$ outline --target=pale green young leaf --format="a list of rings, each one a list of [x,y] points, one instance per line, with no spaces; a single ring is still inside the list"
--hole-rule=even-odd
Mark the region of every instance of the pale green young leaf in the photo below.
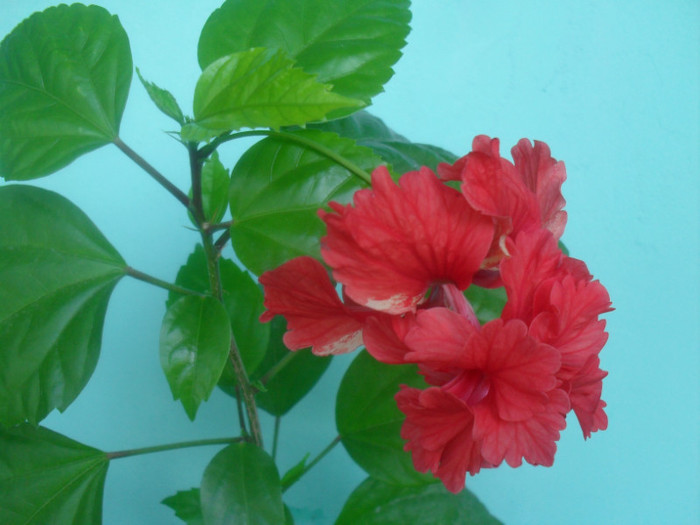
[[[168,91],[149,81],[145,80],[138,68],[136,68],[137,75],[152,101],[154,102],[158,109],[181,125],[184,125],[185,119],[183,114],[174,96]]]
[[[345,204],[351,200],[355,191],[367,185],[361,178],[323,153],[292,140],[296,137],[314,143],[349,161],[366,172],[370,172],[383,161],[366,148],[360,147],[352,140],[339,137],[335,134],[316,130],[300,130],[289,133],[290,137],[269,137],[256,144],[245,153],[233,169],[230,192],[230,208],[234,223],[231,229],[232,241],[236,253],[245,266],[258,275],[296,256],[305,255],[320,257],[320,238],[325,232],[324,225],[316,213],[331,200]]]
[[[101,7],[74,4],[54,7],[32,15],[17,26],[0,44],[0,175],[8,180],[25,180],[45,176],[67,165],[81,155],[110,142],[117,136],[132,77],[132,60],[128,38],[118,19]]]
[[[106,454],[96,449],[88,447],[43,427],[36,428],[26,424],[7,430],[0,430],[0,522],[4,525],[89,524],[100,524],[102,520],[102,505],[104,484],[109,462]]]
[[[306,72],[317,75],[320,82],[332,84],[336,93],[361,100],[368,104],[371,98],[382,90],[382,86],[393,74],[392,67],[401,56],[401,49],[410,30],[409,23],[411,16],[408,0],[333,0],[286,0],[282,2],[270,0],[228,0],[211,14],[202,31],[198,46],[198,56],[202,70],[222,56],[256,47],[284,50]]]
[[[253,525],[279,525],[285,522],[285,516],[279,474],[273,460],[265,451],[251,443],[242,442],[230,445],[221,451],[214,457],[205,470],[201,485],[201,503],[204,522],[208,525],[220,525],[238,523]]]
[[[391,484],[370,477],[357,487],[350,496],[334,525],[404,525],[408,524],[437,525],[453,524],[466,525],[500,525],[500,521],[493,517],[479,500],[466,489],[457,494],[450,493],[441,483],[435,483],[417,486],[406,486]]]
[[[27,420],[35,425],[55,408],[63,411],[77,396],[90,378],[99,356],[105,312],[113,287],[125,273],[126,263],[85,214],[69,201],[56,193],[30,186],[10,185],[0,188],[0,319],[0,425],[11,426]]]
[[[255,48],[224,56],[210,64],[203,72],[195,87],[194,104],[195,125],[219,133],[241,129],[262,127],[277,128],[284,126],[302,125],[308,122],[323,120],[331,111],[341,108],[359,108],[363,102],[331,92],[331,85],[319,83],[314,76],[294,66],[294,62],[283,51]]]
[[[225,215],[228,204],[228,191],[230,180],[228,171],[223,165],[219,159],[218,152],[214,151],[212,155],[205,161],[202,168],[201,179],[202,202],[205,221],[211,224],[218,223]],[[192,190],[190,190],[189,197],[192,198]],[[190,218],[194,224],[194,221],[190,213]]]
[[[227,313],[223,305],[214,297],[185,296],[174,302],[167,310],[162,325],[160,339],[160,360],[174,398],[180,400],[189,418],[194,420],[198,408],[201,402],[207,400],[217,383],[227,361],[231,342],[231,331]]]

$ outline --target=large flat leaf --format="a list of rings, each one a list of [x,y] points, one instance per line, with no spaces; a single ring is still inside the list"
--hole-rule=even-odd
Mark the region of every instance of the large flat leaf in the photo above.
[[[389,484],[369,477],[353,491],[334,525],[404,525],[409,524],[432,525],[456,524],[463,525],[497,525],[502,523],[494,518],[472,493],[465,489],[458,494],[453,494],[446,490],[441,483],[436,483],[419,486],[401,486]]]
[[[234,222],[231,231],[234,250],[245,266],[258,275],[296,256],[305,255],[320,257],[320,238],[326,231],[316,212],[331,200],[348,203],[355,191],[365,186],[365,182],[346,168],[316,150],[283,137],[269,137],[252,146],[240,159],[233,169],[230,192],[230,207]],[[383,161],[366,148],[358,146],[353,140],[341,138],[335,134],[316,130],[297,130],[288,135],[313,142],[352,162],[369,173]]]
[[[432,476],[415,472],[409,453],[403,450],[404,443],[400,436],[400,429],[405,417],[398,409],[394,398],[401,384],[417,387],[424,387],[424,382],[414,365],[388,365],[377,361],[363,350],[353,361],[344,376],[338,391],[336,403],[336,424],[344,446],[354,461],[372,476],[388,483],[410,485],[429,483],[435,481]]]
[[[286,0],[282,2],[273,0],[229,0],[211,14],[202,31],[198,47],[199,62],[203,69],[222,56],[255,47],[285,50],[305,71],[318,75],[318,81],[333,84],[335,92],[369,103],[370,98],[382,90],[382,86],[393,74],[391,67],[400,57],[409,29],[410,13],[408,0]]]
[[[74,4],[54,7],[33,15],[17,26],[0,44],[0,176],[10,180],[27,180],[47,175],[67,165],[81,155],[110,142],[117,136],[132,77],[132,61],[128,38],[118,19],[100,7]]]
[[[270,322],[271,328],[270,340],[267,352],[253,379],[261,379],[283,359],[290,359],[283,368],[273,376],[271,380],[265,384],[266,390],[259,393],[256,397],[257,406],[276,416],[281,416],[285,414],[305,396],[317,382],[331,363],[331,356],[325,357],[315,356],[307,349],[296,351],[290,358],[290,350],[282,343],[282,337],[286,331],[286,323],[281,316],[277,316]]]
[[[239,524],[256,525],[279,525],[285,522],[285,513],[282,500],[280,478],[273,460],[265,451],[255,445],[243,442],[228,446],[215,456],[205,470],[201,486],[201,504],[204,521],[207,525]]]
[[[261,290],[248,273],[237,267],[232,261],[222,257],[219,260],[220,274],[223,290],[223,301],[228,314],[235,339],[248,374],[253,374],[266,354],[270,331],[270,324],[260,323],[258,319],[263,310],[263,295]],[[180,269],[174,282],[186,288],[204,293],[209,291],[209,283],[206,256],[201,245],[197,245],[185,264]],[[228,385],[232,390],[235,375],[229,362],[221,379],[221,386],[229,393]],[[171,291],[165,305],[169,307],[181,296]]]
[[[105,453],[77,442],[43,427],[35,428],[27,424],[8,430],[0,430],[0,522],[4,525],[99,524],[102,520],[102,506],[104,482],[108,466],[108,459]]]
[[[160,337],[160,360],[174,398],[180,400],[189,418],[194,420],[198,407],[202,401],[206,401],[219,380],[229,355],[231,340],[231,330],[227,312],[222,304],[213,297],[185,296],[174,302],[167,310],[163,322]]]
[[[212,135],[243,128],[269,127],[274,128],[303,124],[324,119],[331,111],[342,108],[357,108],[363,105],[361,101],[342,96],[331,91],[331,86],[317,81],[314,76],[293,65],[294,61],[282,51],[262,48],[255,48],[224,56],[206,67],[196,85],[194,99],[194,127],[211,130]],[[183,139],[188,140],[200,137],[188,134],[188,127],[183,128]]]
[[[63,411],[76,397],[90,378],[99,355],[104,317],[110,295],[116,283],[125,274],[125,264],[121,257],[84,213],[64,197],[46,190],[22,185],[0,186],[0,322],[0,425],[10,426],[27,420],[35,424],[55,408]]]
[[[465,295],[472,306],[479,321],[484,324],[494,319],[499,318],[507,299],[504,288],[487,289],[472,284],[467,290]]]
[[[314,128],[335,132],[341,136],[354,139],[359,144],[370,148],[390,166],[397,175],[420,169],[421,166],[426,166],[434,170],[440,162],[452,163],[457,159],[456,155],[439,147],[420,143],[414,143],[390,129],[382,120],[363,110],[348,117],[324,123],[314,124]]]

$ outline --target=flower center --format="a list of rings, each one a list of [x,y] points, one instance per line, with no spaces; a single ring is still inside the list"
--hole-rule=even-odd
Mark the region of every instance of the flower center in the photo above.
[[[445,385],[444,390],[454,395],[469,405],[474,405],[480,402],[488,395],[490,388],[490,378],[479,370],[464,370]]]

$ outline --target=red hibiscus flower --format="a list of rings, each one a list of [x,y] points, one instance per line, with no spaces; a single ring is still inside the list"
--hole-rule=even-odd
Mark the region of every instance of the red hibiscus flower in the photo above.
[[[499,155],[499,140],[480,135],[473,140],[473,151],[451,165],[443,163],[438,166],[438,172],[443,180],[462,180],[462,193],[473,208],[493,218],[495,233],[489,252],[482,265],[485,269],[494,268],[507,253],[505,241],[508,237],[514,238],[519,232],[545,228],[552,232],[555,238],[559,239],[563,233],[567,217],[562,209],[566,203],[561,194],[561,186],[566,177],[564,164],[552,158],[548,146],[536,140],[533,146],[528,139],[523,139],[511,150],[514,164]]]
[[[441,378],[438,383],[424,391],[405,387],[396,396],[398,406],[407,416],[402,429],[402,437],[408,440],[406,448],[413,452],[414,465],[421,471],[429,470],[443,481],[449,490],[457,492],[463,488],[465,473],[475,474],[483,466],[496,466],[504,460],[511,466],[519,466],[523,458],[532,464],[552,465],[560,430],[566,426],[564,416],[569,408],[567,394],[557,387],[556,374],[560,366],[560,355],[555,349],[530,337],[525,324],[517,320],[505,322],[499,319],[489,322],[479,329],[462,316],[445,308],[433,308],[418,313],[414,324],[404,339],[410,350],[405,360],[434,371],[425,377],[429,383],[437,377]],[[436,413],[445,416],[436,420]]]
[[[327,235],[321,239],[321,253],[324,260],[332,269],[335,280],[343,284],[347,295],[360,305],[391,314],[402,314],[413,310],[423,301],[429,288],[437,284],[453,283],[462,291],[470,285],[474,273],[479,269],[493,237],[493,227],[491,219],[474,210],[459,192],[445,185],[427,168],[407,173],[400,178],[398,185],[394,183],[385,167],[379,167],[372,173],[372,188],[360,190],[354,195],[354,205],[344,206],[330,202],[331,212],[318,212],[327,226]]]

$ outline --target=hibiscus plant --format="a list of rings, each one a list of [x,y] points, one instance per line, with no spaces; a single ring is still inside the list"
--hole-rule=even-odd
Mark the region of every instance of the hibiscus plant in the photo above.
[[[575,417],[585,436],[607,427],[599,353],[608,338],[601,315],[611,309],[608,294],[582,261],[569,257],[559,241],[566,223],[561,187],[567,173],[545,143],[523,139],[512,148],[512,161],[501,156],[498,139],[478,135],[461,157],[435,146],[410,142],[364,110],[390,77],[409,31],[409,0],[227,0],[206,20],[197,47],[202,72],[195,89],[192,116],[185,114],[171,93],[135,73],[157,108],[173,119],[191,174],[191,188],[179,188],[123,141],[118,132],[134,73],[128,37],[118,18],[100,7],[77,4],[52,7],[21,22],[0,44],[0,175],[7,181],[26,181],[53,174],[83,154],[112,143],[181,203],[200,240],[175,276],[166,281],[131,267],[82,211],[60,194],[18,182],[0,188],[0,523],[101,523],[103,485],[110,461],[149,450],[102,452],[39,425],[52,410],[65,411],[88,382],[99,358],[103,322],[111,293],[123,277],[133,278],[166,290],[159,353],[166,381],[191,420],[216,387],[230,395],[241,431],[228,438],[153,447],[153,452],[179,446],[220,444],[196,489],[187,487],[163,501],[186,523],[294,523],[282,497],[327,451],[280,474],[274,456],[277,436],[262,436],[259,409],[280,419],[312,389],[335,354],[357,352],[338,387],[335,417],[339,442],[368,476],[350,496],[335,523],[442,523],[498,523],[465,487],[465,477],[502,464],[552,465],[561,429]],[[260,138],[230,167],[220,161],[219,149],[242,136]],[[223,254],[231,244],[236,258]]]

